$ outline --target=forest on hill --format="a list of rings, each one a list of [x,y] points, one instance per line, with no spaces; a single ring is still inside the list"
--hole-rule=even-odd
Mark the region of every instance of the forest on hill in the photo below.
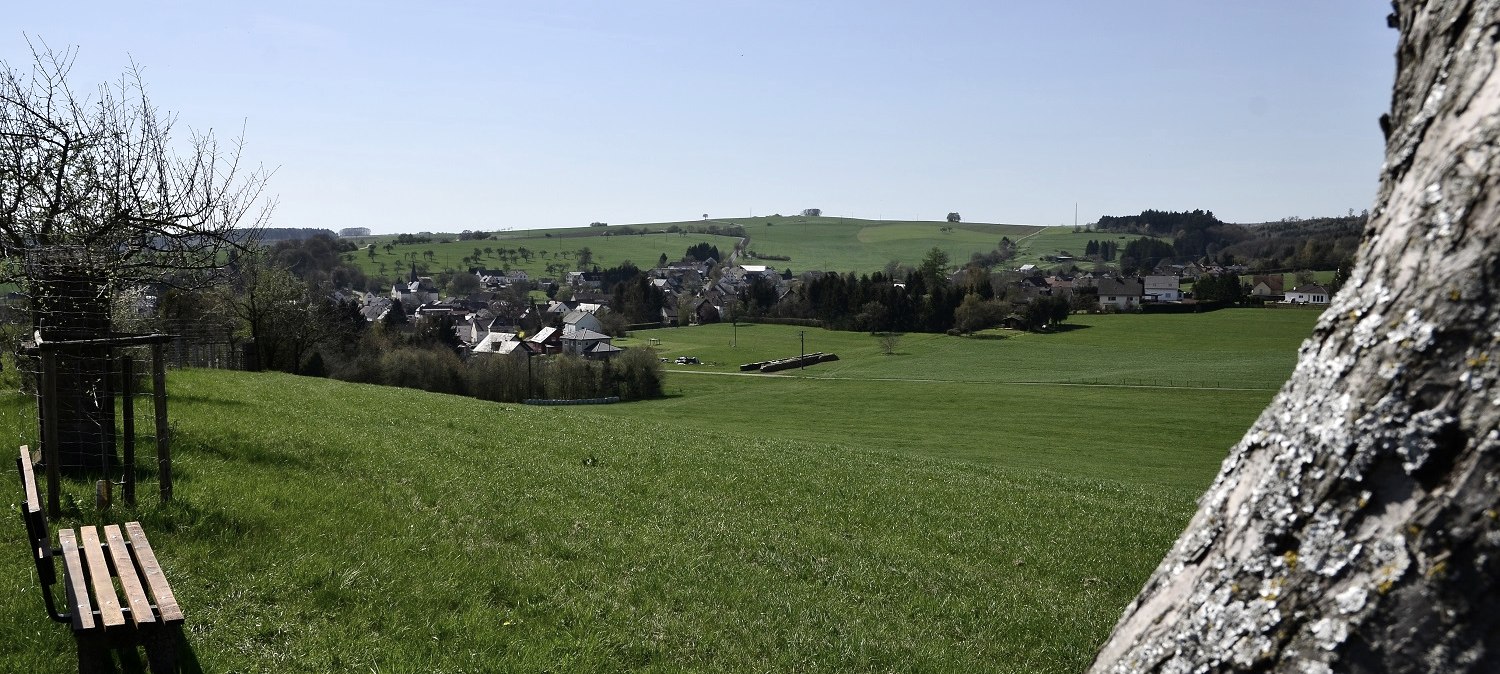
[[[1313,269],[1346,269],[1350,267],[1368,218],[1368,213],[1350,213],[1345,216],[1310,218],[1291,217],[1275,222],[1252,224],[1225,223],[1214,216],[1213,212],[1200,209],[1182,212],[1147,210],[1136,215],[1099,217],[1094,230],[1170,238],[1173,255],[1182,260],[1204,260],[1223,265],[1240,264],[1257,271]]]

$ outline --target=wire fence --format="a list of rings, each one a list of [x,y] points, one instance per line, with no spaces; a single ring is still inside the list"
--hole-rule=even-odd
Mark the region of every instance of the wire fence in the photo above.
[[[6,423],[18,444],[31,447],[40,473],[46,476],[46,493],[50,514],[58,515],[61,479],[95,483],[97,506],[106,507],[117,498],[131,504],[151,493],[166,501],[171,494],[170,435],[166,411],[166,347],[171,338],[157,333],[121,333],[113,328],[151,310],[144,293],[119,290],[86,255],[73,248],[35,253],[26,260],[25,293],[6,304],[0,336],[4,339],[10,367],[3,380],[15,394],[7,408]]]

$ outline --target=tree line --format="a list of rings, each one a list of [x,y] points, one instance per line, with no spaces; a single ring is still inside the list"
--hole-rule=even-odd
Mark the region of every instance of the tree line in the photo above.
[[[1102,216],[1092,227],[1101,231],[1139,234],[1145,237],[1171,237],[1170,251],[1156,246],[1133,257],[1139,267],[1147,259],[1184,261],[1205,261],[1218,264],[1242,264],[1253,270],[1324,269],[1350,268],[1369,214],[1350,212],[1345,216],[1306,219],[1288,218],[1278,222],[1247,225],[1221,222],[1211,211],[1200,210],[1182,212],[1147,210],[1133,216]],[[1127,249],[1121,257],[1132,257]],[[1106,251],[1101,249],[1096,253],[1102,256]]]

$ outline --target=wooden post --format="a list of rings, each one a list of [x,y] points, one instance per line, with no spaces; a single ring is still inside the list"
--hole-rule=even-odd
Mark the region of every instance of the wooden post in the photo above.
[[[134,403],[135,389],[133,367],[133,359],[128,350],[123,350],[120,361],[123,437],[123,499],[128,506],[135,506],[135,426]]]
[[[167,403],[164,349],[161,343],[151,344],[153,380],[153,397],[158,455],[160,493],[162,502],[171,501],[172,483],[170,441],[167,417]]]
[[[57,365],[55,354],[49,351],[42,351],[41,356],[42,371],[41,394],[39,404],[43,422],[41,432],[42,438],[43,459],[46,464],[48,509],[49,517],[54,518],[60,517],[59,484],[59,466],[58,425],[57,420],[58,408]]]

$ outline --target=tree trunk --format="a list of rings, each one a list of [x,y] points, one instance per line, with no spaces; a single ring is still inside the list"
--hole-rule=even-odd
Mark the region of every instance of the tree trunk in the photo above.
[[[1500,672],[1500,610],[1495,609],[1500,571],[1500,285],[1500,74],[1496,74],[1500,20],[1493,2],[1398,0],[1391,23],[1401,29],[1391,115],[1381,121],[1388,137],[1381,186],[1355,271],[1305,344],[1293,377],[1228,457],[1195,517],[1125,614],[1094,662],[1092,672],[1286,671],[1307,672]]]

